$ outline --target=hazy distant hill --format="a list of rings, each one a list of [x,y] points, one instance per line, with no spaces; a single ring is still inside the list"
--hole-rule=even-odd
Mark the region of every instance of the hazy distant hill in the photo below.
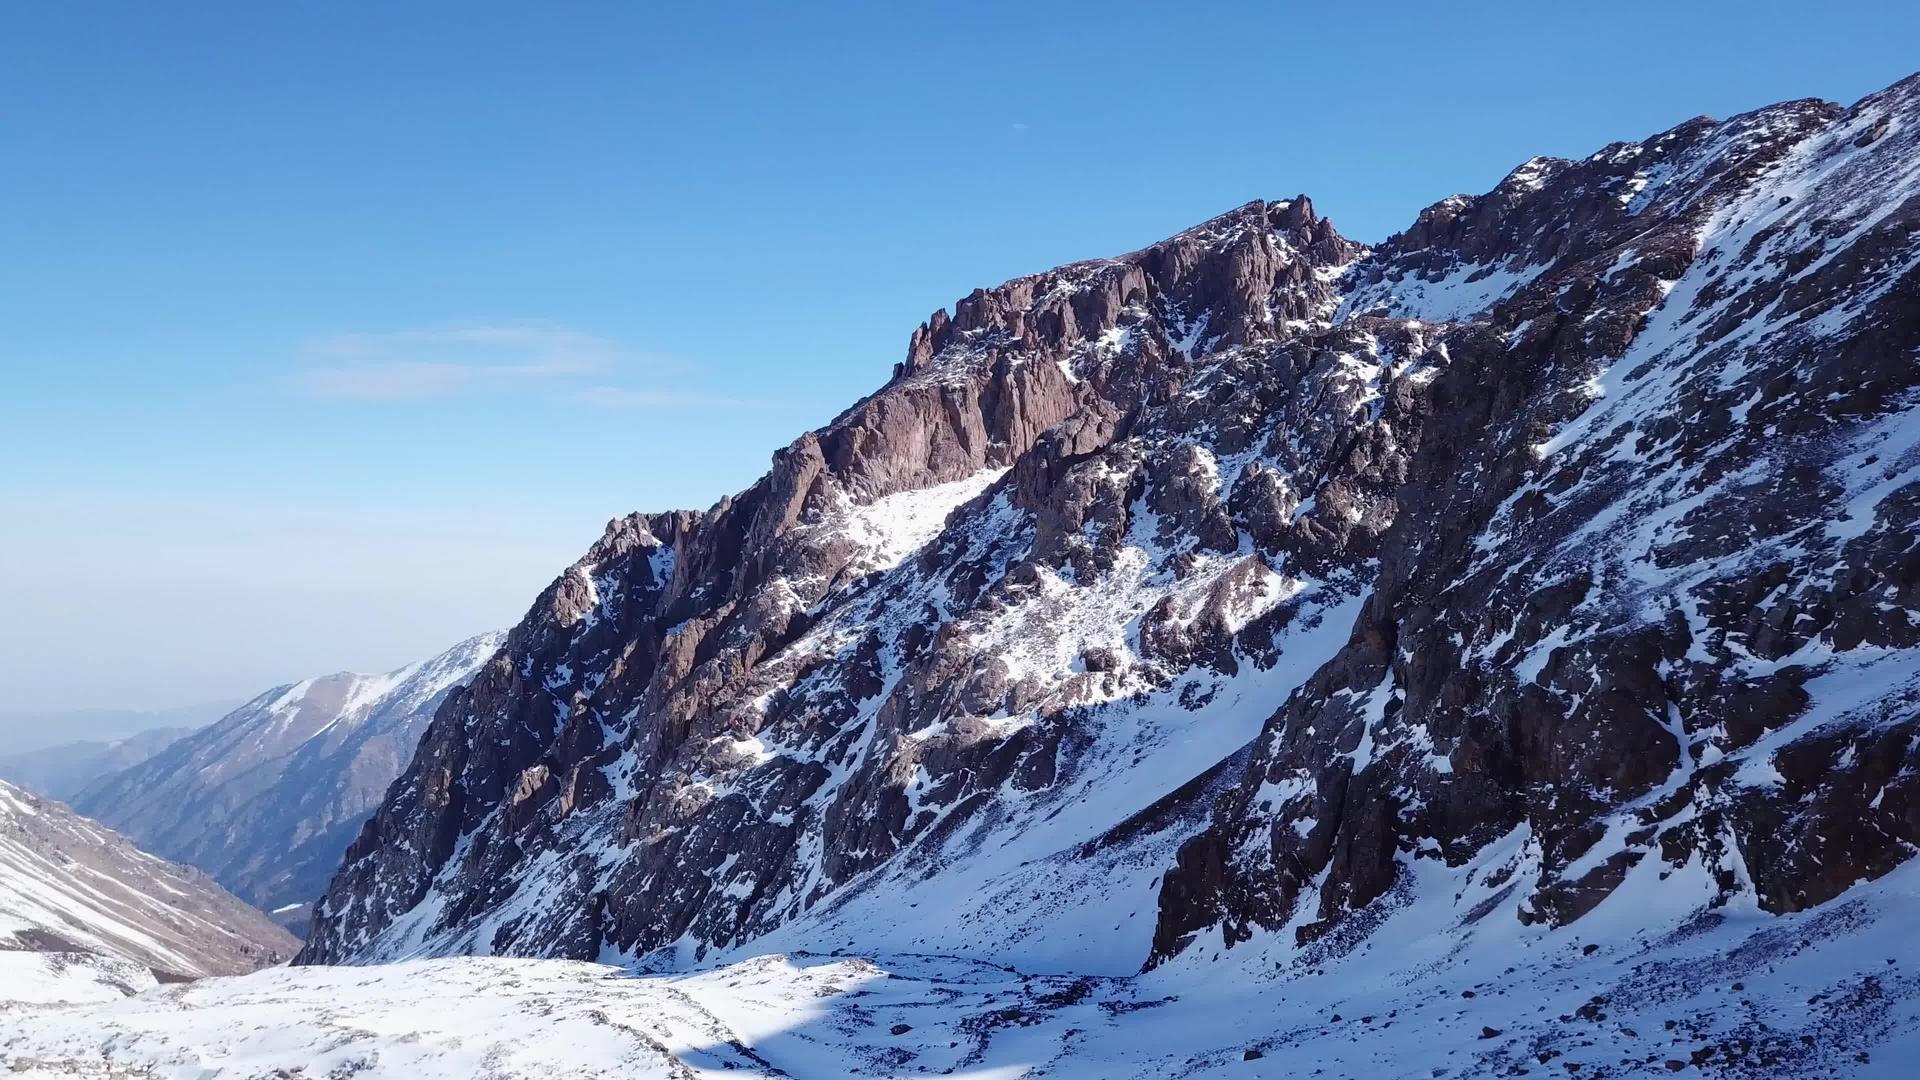
[[[383,674],[335,673],[268,690],[219,720],[125,770],[105,776],[73,795],[74,808],[122,832],[155,853],[200,867],[244,899],[270,911],[317,898],[361,824],[411,758],[421,734],[440,702],[497,651],[504,635],[496,633],[474,637],[431,659]]]
[[[195,729],[214,722],[242,703],[240,698],[158,710],[106,709],[54,710],[23,710],[0,712],[0,754],[12,755],[83,741],[112,742],[163,729]]]
[[[187,727],[170,727],[157,729],[118,739],[78,741],[0,756],[0,778],[50,798],[66,801],[98,779],[141,763],[195,729]]]

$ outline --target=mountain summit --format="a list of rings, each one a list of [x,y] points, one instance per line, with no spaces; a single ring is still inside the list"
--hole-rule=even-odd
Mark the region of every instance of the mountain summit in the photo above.
[[[625,516],[547,589],[469,685],[442,704],[409,767],[353,844],[317,912],[305,964],[475,953],[660,962],[785,949],[895,950],[1109,975],[1223,960],[1303,976],[1413,925],[1442,955],[1471,956],[1511,940],[1557,943],[1804,912],[1894,869],[1920,844],[1920,561],[1920,77],[1848,106],[1801,100],[1607,147],[1584,160],[1528,160],[1485,196],[1445,198],[1374,250],[1346,241],[1304,198],[1250,204],[1145,249],[980,289],[922,325],[886,386],[779,453],[765,478],[705,511]]]

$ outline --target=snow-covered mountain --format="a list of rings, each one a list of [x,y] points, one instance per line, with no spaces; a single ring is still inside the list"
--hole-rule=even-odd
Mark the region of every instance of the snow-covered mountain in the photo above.
[[[271,911],[317,899],[349,841],[409,759],[433,711],[500,647],[504,634],[476,636],[431,659],[383,674],[337,673],[266,691],[209,727],[180,740],[144,762],[93,783],[71,799],[75,809],[123,832],[150,851],[200,867],[242,898]]]
[[[75,741],[38,749],[0,756],[0,779],[54,799],[67,800],[100,779],[139,764],[191,732],[193,728],[160,728],[117,739]]]
[[[1356,947],[1400,906],[1485,904],[1458,932],[1464,943],[1481,923],[1573,933],[1612,897],[1654,892],[1679,910],[1798,912],[1892,869],[1920,842],[1912,742],[1920,733],[1920,624],[1911,617],[1920,444],[1920,77],[1847,107],[1801,100],[1607,147],[1583,161],[1529,160],[1485,196],[1446,198],[1375,250],[1346,241],[1303,198],[1249,205],[1144,250],[981,289],[921,327],[888,385],[779,454],[766,478],[708,511],[627,516],[548,589],[465,697],[444,708],[333,882],[301,959],[318,964],[464,952],[677,961],[799,947],[935,952],[1104,975],[1285,940],[1295,967]]]
[[[1304,198],[1250,204],[1148,248],[980,289],[920,327],[888,384],[778,455],[767,477],[709,510],[618,518],[444,706],[331,882],[300,960],[311,965],[411,961],[385,970],[283,970],[178,994],[162,1023],[148,1001],[75,1012],[0,1045],[51,1060],[191,1063],[210,1051],[269,1070],[321,1059],[376,1075],[464,1074],[476,1059],[507,1075],[1061,1075],[1066,1076],[1903,1075],[1920,1049],[1920,944],[1909,931],[1920,835],[1920,76],[1853,105],[1793,101],[1722,121],[1703,119],[1575,161],[1528,160],[1486,195],[1449,197],[1373,249],[1345,240]],[[251,1009],[321,1009],[308,1029],[262,1033]],[[527,1055],[513,1033],[564,1031],[565,1061]],[[423,1012],[425,986],[461,1004]]]
[[[153,857],[112,832],[61,805],[0,780],[0,1002],[82,1001],[115,998],[167,981],[248,971],[290,958],[298,941],[197,870]]]

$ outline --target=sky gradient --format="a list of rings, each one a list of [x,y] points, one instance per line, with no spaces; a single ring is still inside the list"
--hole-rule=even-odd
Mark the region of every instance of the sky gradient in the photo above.
[[[1618,3],[1581,11],[1529,5],[1122,4],[918,6],[369,4],[11,5],[0,19],[0,237],[0,666],[8,709],[161,708],[231,697],[332,669],[389,669],[513,620],[614,514],[709,504],[759,475],[772,451],[882,382],[918,321],[975,287],[1072,260],[1132,250],[1249,199],[1305,193],[1351,237],[1377,242],[1448,193],[1484,191],[1531,154],[1586,155],[1605,143],[1799,96],[1852,101],[1920,65],[1913,4]]]

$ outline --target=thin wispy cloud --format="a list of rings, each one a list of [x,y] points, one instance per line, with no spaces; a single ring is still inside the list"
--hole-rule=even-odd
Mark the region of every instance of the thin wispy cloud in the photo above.
[[[669,365],[601,336],[565,327],[533,324],[478,324],[367,333],[345,333],[309,340],[300,349],[302,366],[290,379],[297,392],[312,398],[335,401],[394,402],[436,400],[489,393],[542,391],[605,407],[755,407],[761,403],[694,390],[624,385],[624,381],[640,377],[658,378]]]
[[[597,386],[584,389],[579,396],[584,403],[611,409],[684,408],[709,408],[750,409],[771,407],[773,403],[767,400],[708,394],[702,392],[664,389],[649,389],[613,386]]]
[[[391,401],[443,398],[471,392],[522,386],[530,382],[578,379],[602,375],[615,368],[621,350],[608,339],[566,328],[522,325],[474,325],[374,333],[338,334],[305,342],[301,350],[305,365],[293,378],[297,387],[309,396],[336,400]]]

